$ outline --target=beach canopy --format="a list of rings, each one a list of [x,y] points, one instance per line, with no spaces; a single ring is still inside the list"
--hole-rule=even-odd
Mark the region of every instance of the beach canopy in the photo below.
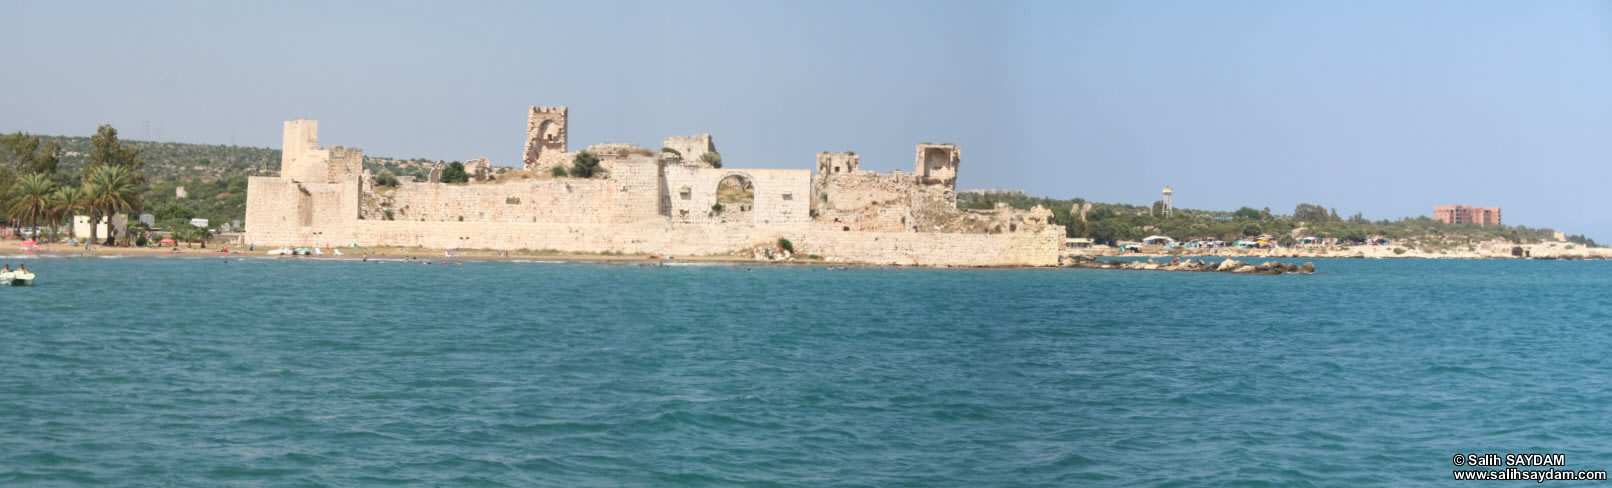
[[[164,238],[159,241],[159,243],[170,244],[177,242],[173,239],[169,238]]]

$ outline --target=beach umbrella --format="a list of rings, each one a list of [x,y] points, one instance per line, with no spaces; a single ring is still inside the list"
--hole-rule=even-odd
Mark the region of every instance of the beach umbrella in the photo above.
[[[164,238],[159,241],[159,243],[167,244],[171,244],[176,242],[176,241],[170,238]]]
[[[21,243],[23,247],[35,247],[36,245],[36,241],[32,239],[28,239],[30,240],[26,240]]]

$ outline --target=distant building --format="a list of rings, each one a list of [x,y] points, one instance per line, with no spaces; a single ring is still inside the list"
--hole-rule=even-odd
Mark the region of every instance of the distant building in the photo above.
[[[188,193],[183,186],[177,186],[175,189],[175,199],[184,199],[188,197]]]
[[[1501,212],[1500,207],[1473,207],[1465,205],[1435,206],[1434,217],[1438,221],[1450,224],[1476,224],[1481,226],[1496,225],[1502,225]]]

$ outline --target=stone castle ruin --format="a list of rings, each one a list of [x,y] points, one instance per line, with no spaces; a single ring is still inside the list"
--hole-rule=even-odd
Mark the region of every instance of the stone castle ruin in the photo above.
[[[955,185],[961,154],[954,144],[923,144],[917,146],[914,174],[862,172],[855,153],[819,153],[815,177],[810,170],[711,167],[701,156],[718,152],[710,134],[666,138],[659,152],[629,144],[597,144],[587,149],[598,155],[606,173],[592,178],[548,177],[551,168],[570,165],[578,153],[569,151],[566,135],[567,107],[531,107],[524,156],[528,179],[493,180],[490,162],[480,157],[465,166],[472,182],[451,184],[402,178],[396,188],[378,187],[363,166],[361,149],[318,147],[316,120],[286,121],[280,176],[249,178],[245,240],[258,245],[428,247],[695,255],[725,255],[789,239],[798,253],[863,263],[938,266],[1056,266],[1064,231],[1043,207],[1024,212],[1004,206],[984,211],[957,209]]]

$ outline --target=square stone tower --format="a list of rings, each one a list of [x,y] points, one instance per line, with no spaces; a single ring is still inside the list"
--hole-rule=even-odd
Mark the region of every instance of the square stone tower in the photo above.
[[[324,183],[326,174],[325,159],[322,154],[318,154],[318,120],[297,119],[284,122],[282,142],[282,157],[280,175],[295,181]]]
[[[704,133],[693,136],[676,136],[668,137],[663,140],[663,147],[670,148],[677,151],[684,162],[691,163],[699,163],[702,156],[708,152],[717,152],[712,137],[709,133]]]
[[[326,183],[342,181],[359,177],[362,171],[363,151],[358,148],[347,148],[340,146],[322,148],[318,146],[318,124],[316,120],[299,119],[284,122],[282,146],[281,176],[298,182],[309,183]]]
[[[567,107],[540,107],[532,106],[529,112],[524,158],[524,166],[528,169],[536,168],[545,157],[553,159],[567,152],[567,125],[568,111]]]
[[[924,143],[917,146],[916,151],[915,172],[920,184],[932,186],[943,186],[946,190],[955,191],[955,184],[960,158],[960,150],[955,144],[936,144]]]

